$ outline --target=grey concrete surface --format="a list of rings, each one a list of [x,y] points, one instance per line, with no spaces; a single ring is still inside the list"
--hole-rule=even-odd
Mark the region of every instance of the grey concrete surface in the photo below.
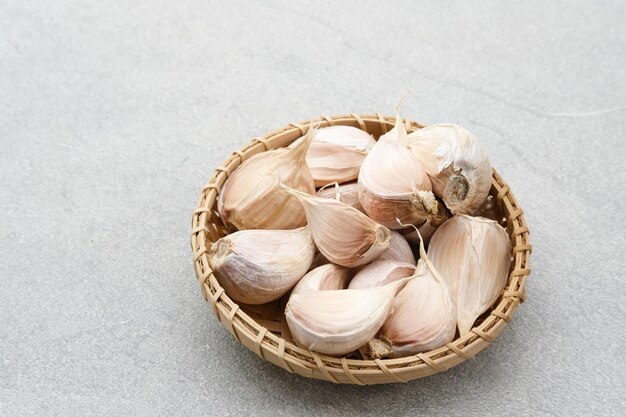
[[[624,305],[626,106],[626,3],[618,1],[451,2],[302,2],[118,1],[2,1],[0,9],[0,416],[58,415],[63,416],[327,415],[552,416],[626,415],[625,309]],[[188,240],[190,217],[200,190],[215,167],[254,136],[291,122],[323,114],[392,112],[394,103],[408,88],[413,91],[402,107],[403,115],[424,123],[457,122],[478,135],[526,211],[534,249],[527,299],[501,337],[474,360],[441,374],[407,384],[369,387],[339,386],[292,376],[241,347],[214,319],[195,282]]]

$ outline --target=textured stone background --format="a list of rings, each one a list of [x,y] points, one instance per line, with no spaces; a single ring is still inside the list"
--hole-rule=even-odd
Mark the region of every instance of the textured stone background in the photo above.
[[[277,1],[260,2],[156,1],[3,1],[0,9],[0,415],[132,415],[143,416],[244,415],[423,415],[625,415],[626,389],[624,279],[626,148],[626,3],[617,1],[453,2],[361,2],[350,4]],[[188,240],[191,214],[200,190],[215,167],[254,136],[291,122],[323,114],[392,112],[395,101],[410,88],[413,92],[402,108],[403,115],[424,123],[457,122],[480,137],[526,212],[534,248],[527,298],[502,336],[474,360],[441,374],[407,384],[369,387],[338,386],[292,376],[241,347],[214,319],[195,282]]]

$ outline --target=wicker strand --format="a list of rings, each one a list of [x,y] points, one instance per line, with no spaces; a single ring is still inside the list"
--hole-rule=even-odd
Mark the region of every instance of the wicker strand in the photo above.
[[[352,382],[358,385],[365,385],[363,382],[358,379],[350,369],[348,365],[346,357],[342,357],[341,360],[342,368],[344,372]]]
[[[326,378],[328,380],[336,384],[339,383],[330,373],[327,369],[319,355],[315,352],[311,350],[311,355],[316,363],[318,368]]]
[[[264,327],[262,327],[256,339],[255,340],[255,351],[257,354],[261,359],[265,359],[264,356],[262,348],[262,343],[265,336],[268,330]]]
[[[300,124],[296,123],[290,123],[290,126],[292,126],[300,130],[301,136],[304,136],[306,133],[308,129],[304,126]]]
[[[351,115],[357,122],[361,130],[366,130],[366,126],[363,120],[359,115],[355,113],[351,113]]]
[[[286,343],[284,339],[280,339],[279,342],[277,354],[278,358],[281,360],[284,369],[291,373],[295,373],[291,367],[285,357],[285,345]]]
[[[438,372],[443,372],[447,370],[448,369],[444,366],[440,364],[438,364],[433,360],[423,353],[418,353],[416,356],[418,357],[425,363],[433,369]]]
[[[473,359],[473,356],[470,355],[466,353],[462,350],[457,347],[451,342],[446,345],[446,346],[455,353],[459,356],[465,360]]]
[[[471,331],[478,336],[487,342],[491,343],[494,339],[494,337],[483,331],[477,328],[473,328]]]
[[[260,143],[261,144],[265,147],[265,151],[268,151],[272,149],[272,147],[268,140],[262,137],[258,137],[251,140],[254,142]]]
[[[381,359],[375,359],[374,361],[382,372],[387,375],[389,376],[396,382],[406,383],[407,381],[391,371],[383,362]]]

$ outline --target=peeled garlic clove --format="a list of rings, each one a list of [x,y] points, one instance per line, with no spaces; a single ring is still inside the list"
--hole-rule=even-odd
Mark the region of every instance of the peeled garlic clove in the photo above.
[[[449,124],[427,126],[410,134],[408,142],[414,156],[424,168],[431,180],[434,193],[442,198],[448,209],[454,213],[473,214],[485,200],[490,190],[492,179],[492,169],[489,156],[484,148],[472,134],[460,126]]]
[[[318,130],[306,154],[306,161],[311,171],[316,187],[322,186],[334,182],[341,183],[357,179],[361,164],[370,149],[375,145],[376,141],[367,132],[351,126],[329,126]]]
[[[305,156],[314,134],[314,129],[309,129],[302,141],[296,146],[292,148],[280,148],[258,154],[247,160],[233,172],[224,185],[218,200],[218,210],[231,229],[291,229],[304,226],[306,222],[305,215],[297,200],[282,192],[278,186],[279,180],[293,188],[309,194],[315,194],[315,188],[311,173],[305,161]]]
[[[387,249],[390,239],[390,234],[388,229],[372,220],[368,217],[354,208],[339,201],[310,195],[281,185],[284,191],[297,198],[303,206],[315,243],[322,254],[333,263],[350,268],[368,263],[382,254]]]
[[[291,295],[305,292],[327,290],[337,290],[346,289],[352,275],[349,269],[331,263],[317,267],[306,274],[293,289]]]
[[[350,182],[343,184],[338,184],[334,187],[332,184],[318,190],[317,195],[324,198],[334,198],[350,206],[351,206],[364,213],[364,210],[359,200],[358,191],[358,182]]]
[[[392,229],[400,229],[397,218],[403,223],[418,224],[430,217],[447,217],[445,207],[437,200],[432,192],[432,187],[429,177],[419,164],[408,147],[407,138],[407,132],[399,117],[397,117],[395,127],[386,134],[381,137],[362,163],[358,179],[359,189],[359,199],[365,211],[372,219],[385,226]]]
[[[351,281],[348,287],[350,289],[358,289],[382,286],[413,275],[415,271],[415,263],[408,263],[391,260],[376,260],[359,270]]]
[[[384,260],[394,260],[415,265],[416,261],[411,248],[406,239],[397,231],[391,230],[391,234],[389,246],[385,252],[377,259],[377,261]]]
[[[506,284],[511,260],[511,245],[506,231],[496,222],[485,218],[456,215],[440,226],[431,239],[428,252],[429,257],[447,284],[452,298],[456,305],[458,325],[461,336],[467,334],[471,329],[476,319],[495,302]]]
[[[409,280],[405,278],[382,287],[307,292],[291,295],[285,311],[288,326],[292,336],[296,343],[303,348],[330,355],[344,355],[355,350],[364,344],[374,336],[385,320],[391,308],[396,292]]]
[[[214,243],[211,247],[209,255],[209,263],[219,282],[224,288],[229,297],[239,302],[249,304],[262,304],[277,299],[290,290],[305,274],[313,259],[315,248],[310,229],[306,227],[290,230],[244,230],[225,236]]]
[[[423,244],[420,242],[420,259],[413,277],[395,298],[392,311],[380,330],[377,340],[371,341],[367,346],[367,355],[373,358],[388,357],[400,357],[435,349],[453,340],[456,330],[456,312],[448,290],[443,280],[426,255]]]

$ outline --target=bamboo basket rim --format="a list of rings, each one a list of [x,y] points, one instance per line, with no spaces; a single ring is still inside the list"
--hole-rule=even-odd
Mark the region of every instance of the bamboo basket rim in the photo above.
[[[468,334],[432,351],[395,359],[358,360],[328,356],[301,348],[281,336],[286,326],[284,315],[281,323],[253,318],[245,309],[230,298],[214,276],[208,261],[208,249],[211,243],[228,233],[217,211],[216,202],[220,190],[229,175],[242,163],[255,154],[287,145],[306,133],[313,120],[306,120],[285,126],[253,139],[250,143],[234,153],[216,170],[202,189],[198,204],[192,215],[191,245],[196,276],[200,284],[201,291],[216,317],[237,340],[264,360],[270,361],[291,373],[332,382],[362,385],[399,382],[405,382],[445,371],[473,357],[496,339],[511,319],[519,304],[525,301],[526,294],[525,281],[530,273],[529,260],[532,248],[529,242],[529,230],[520,207],[509,187],[494,168],[492,178],[492,191],[507,220],[507,232],[511,238],[513,259],[507,285],[489,315]],[[335,125],[346,125],[356,127],[378,136],[385,133],[393,127],[396,117],[379,114],[363,115],[353,113],[344,115],[321,117],[320,127]],[[425,127],[418,123],[404,120],[409,132]],[[285,306],[277,302],[276,311],[281,309]]]

